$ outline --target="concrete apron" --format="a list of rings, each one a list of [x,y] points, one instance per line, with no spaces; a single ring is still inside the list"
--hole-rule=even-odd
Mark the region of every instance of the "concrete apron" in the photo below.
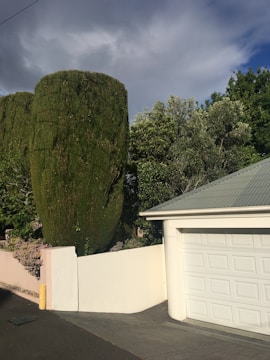
[[[270,360],[270,336],[255,334],[196,321],[188,320],[180,322],[171,319],[168,315],[167,301],[144,312],[133,314],[84,313],[74,312],[57,312],[57,315],[90,332],[118,346],[143,359],[152,360],[161,360],[168,359],[173,360],[186,359],[191,360],[195,359],[206,360],[222,359],[235,360]]]

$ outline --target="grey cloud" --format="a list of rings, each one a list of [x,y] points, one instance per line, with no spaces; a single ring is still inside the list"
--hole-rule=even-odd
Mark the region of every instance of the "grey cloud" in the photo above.
[[[0,88],[10,92],[21,90],[33,91],[35,85],[43,75],[59,70],[75,68],[85,70],[103,72],[115,77],[125,84],[129,92],[129,105],[131,117],[146,107],[150,107],[158,99],[166,101],[171,93],[185,98],[193,96],[202,101],[214,91],[222,91],[231,73],[247,63],[258,46],[268,41],[270,14],[267,5],[268,0],[244,1],[227,0],[226,2],[209,0],[113,0],[40,0],[35,6],[1,27],[0,46]],[[30,2],[26,0],[15,0],[1,11],[5,16]]]

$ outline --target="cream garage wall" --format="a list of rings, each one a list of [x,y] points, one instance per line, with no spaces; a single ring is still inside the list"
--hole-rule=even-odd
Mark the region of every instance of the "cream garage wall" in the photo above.
[[[255,214],[246,216],[241,214],[231,217],[195,217],[166,220],[164,221],[165,253],[167,276],[168,308],[170,316],[177,320],[184,320],[186,317],[270,335],[270,246],[269,215],[261,214],[256,218]]]

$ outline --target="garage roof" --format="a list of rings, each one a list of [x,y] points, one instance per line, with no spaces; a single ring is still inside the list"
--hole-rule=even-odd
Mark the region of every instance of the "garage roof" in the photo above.
[[[142,216],[155,215],[155,213],[162,213],[183,210],[212,209],[266,206],[270,205],[270,158],[268,158],[252,165],[200,187],[194,190],[179,196],[150,209],[145,212],[141,213]]]

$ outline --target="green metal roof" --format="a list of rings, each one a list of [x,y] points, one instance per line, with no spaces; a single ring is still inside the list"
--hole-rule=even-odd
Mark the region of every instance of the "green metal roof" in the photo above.
[[[193,190],[154,207],[146,211],[146,213],[184,210],[234,208],[243,207],[266,206],[270,205],[270,158],[267,158],[243,169]]]

